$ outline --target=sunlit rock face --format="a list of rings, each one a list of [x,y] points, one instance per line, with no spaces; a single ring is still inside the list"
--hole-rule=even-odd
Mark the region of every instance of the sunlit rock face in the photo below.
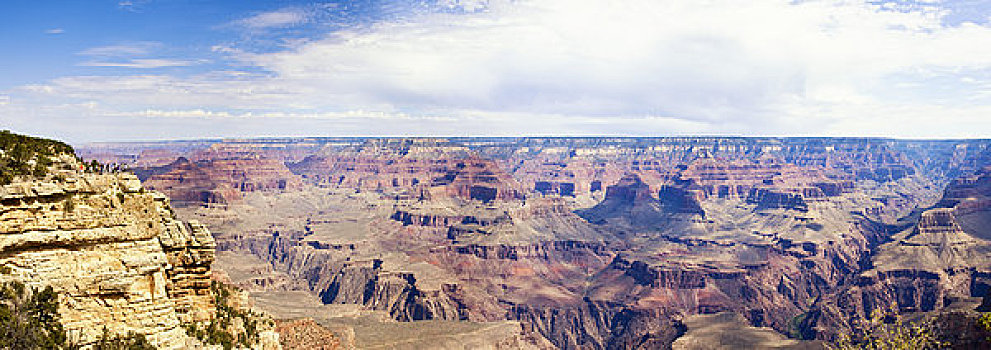
[[[902,141],[867,139],[691,138],[325,139],[306,141],[323,145],[279,159],[301,182],[299,186],[265,187],[226,198],[226,205],[189,206],[178,209],[181,217],[207,222],[217,236],[218,263],[239,285],[263,296],[299,292],[312,298],[307,307],[269,303],[274,308],[320,309],[317,321],[355,331],[360,346],[362,324],[342,320],[372,316],[401,321],[424,320],[482,327],[489,322],[513,322],[520,332],[487,336],[507,343],[575,349],[668,347],[687,331],[683,344],[699,344],[727,324],[744,324],[751,333],[775,332],[828,340],[879,305],[896,304],[902,311],[943,310],[960,298],[979,296],[990,286],[984,268],[985,171],[987,141]],[[768,338],[774,345],[814,346],[818,344]],[[223,188],[225,182],[204,176],[205,188]],[[277,159],[266,151],[258,151],[257,158]],[[289,139],[282,148],[298,150]],[[183,189],[175,180],[165,186]]]
[[[211,233],[200,223],[177,221],[167,198],[158,192],[145,192],[136,176],[128,174],[88,174],[77,171],[78,167],[71,158],[64,158],[56,175],[9,184],[0,188],[0,263],[10,273],[0,274],[0,281],[20,281],[35,287],[52,286],[59,295],[59,313],[68,333],[84,345],[97,341],[105,328],[114,334],[126,334],[129,330],[145,334],[152,343],[162,348],[185,349],[191,340],[180,326],[184,323],[210,320],[213,316],[213,298],[209,289],[215,244]]]

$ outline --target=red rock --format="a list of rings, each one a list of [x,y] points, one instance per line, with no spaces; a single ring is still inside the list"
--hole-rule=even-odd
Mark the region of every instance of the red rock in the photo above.
[[[291,172],[278,160],[262,158],[246,159],[221,159],[192,162],[182,157],[165,168],[163,173],[151,176],[145,183],[148,188],[162,191],[169,195],[172,200],[178,204],[203,204],[226,203],[240,199],[244,192],[275,190],[279,191],[300,189],[303,181]]]

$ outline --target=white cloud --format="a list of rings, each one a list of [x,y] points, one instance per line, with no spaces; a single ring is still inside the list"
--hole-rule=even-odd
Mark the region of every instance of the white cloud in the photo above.
[[[489,0],[443,0],[438,3],[443,6],[454,9],[458,9],[469,12],[474,12],[482,10],[489,8],[488,7]]]
[[[468,132],[475,135],[550,134],[650,135],[683,134],[814,135],[937,137],[985,135],[991,133],[990,110],[991,44],[991,27],[964,22],[950,27],[943,24],[947,12],[937,3],[900,6],[845,0],[790,2],[772,0],[671,2],[644,0],[590,1],[561,0],[503,1],[450,1],[461,10],[422,14],[331,33],[295,43],[279,53],[252,53],[236,46],[218,45],[212,51],[235,59],[234,71],[246,65],[263,70],[213,72],[189,77],[154,75],[67,77],[15,90],[37,102],[69,100],[100,101],[106,115],[116,118],[203,118],[216,122],[214,132],[224,137],[223,119],[238,118],[240,125],[257,125],[259,134],[293,126],[284,121],[323,120],[358,110],[390,116],[389,129],[366,118],[348,117],[332,132],[350,134],[409,131],[423,134]],[[246,18],[236,23],[250,29],[282,27],[316,20],[301,10],[285,9]],[[87,50],[87,56],[147,55],[153,47],[121,45]],[[305,129],[311,121],[296,123],[301,133],[328,129]],[[277,129],[264,120],[283,119]]]
[[[287,27],[304,23],[308,21],[310,17],[306,10],[299,8],[285,8],[274,11],[260,13],[250,17],[235,21],[233,24],[255,30],[273,28]]]
[[[52,28],[54,29],[49,29],[44,32],[47,34],[61,34],[65,32],[64,29],[60,28]]]
[[[432,14],[410,21],[380,23],[372,28],[337,33],[293,50],[272,54],[242,55],[243,59],[274,72],[280,81],[292,82],[326,96],[351,96],[353,102],[427,110],[464,109],[608,116],[623,115],[654,115],[715,124],[768,120],[770,116],[794,114],[793,105],[808,107],[868,98],[887,76],[927,66],[973,68],[991,67],[991,46],[972,44],[991,41],[991,29],[974,25],[946,29],[940,25],[940,12],[928,7],[882,12],[881,7],[853,1],[804,2],[793,6],[779,1],[725,1],[683,2],[631,1],[599,2],[550,0],[487,3],[486,11],[469,15]],[[803,119],[815,117],[792,115]]]
[[[77,54],[90,57],[92,59],[77,64],[78,66],[146,69],[170,67],[180,67],[191,66],[208,62],[204,59],[143,58],[136,58],[142,56],[147,56],[159,52],[165,51],[165,45],[160,42],[149,41],[135,42],[89,48]]]
[[[268,112],[260,113],[248,112],[236,113],[225,111],[216,111],[201,109],[178,109],[174,110],[146,109],[145,110],[126,112],[107,112],[103,115],[116,117],[193,118],[216,118],[225,120],[232,118],[246,119],[255,118],[278,119],[357,119],[380,120],[417,120],[421,121],[428,120],[454,122],[457,118],[432,116],[413,116],[403,113],[388,113],[359,110],[351,110],[340,112],[297,113],[289,112]]]
[[[114,67],[131,68],[146,69],[153,68],[174,67],[191,66],[204,62],[202,61],[166,59],[132,59],[125,62],[113,62],[91,61],[81,63],[80,66],[103,67]]]
[[[156,50],[160,49],[164,46],[161,42],[149,41],[143,41],[137,42],[116,45],[112,45],[89,48],[78,53],[78,55],[100,57],[118,57],[144,55],[148,54]]]
[[[148,4],[152,0],[136,0],[132,1],[118,1],[117,4],[119,9],[131,12],[139,12],[143,9],[144,5]]]

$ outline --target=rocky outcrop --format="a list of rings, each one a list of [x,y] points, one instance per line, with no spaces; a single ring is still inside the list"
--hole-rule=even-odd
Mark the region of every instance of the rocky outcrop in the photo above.
[[[297,320],[278,321],[275,329],[280,335],[280,342],[284,350],[333,350],[354,348],[353,339],[348,343],[342,344],[342,341],[334,333],[318,324],[312,319],[299,319]]]
[[[544,195],[555,194],[562,196],[575,196],[575,184],[572,182],[563,182],[541,181],[536,181],[533,187],[533,190]],[[601,191],[601,184],[599,189]]]
[[[621,257],[616,257],[608,268],[622,271],[624,275],[633,278],[636,284],[653,288],[684,289],[702,289],[706,287],[706,272],[695,270],[660,269],[650,266],[642,261],[636,260],[632,262]]]
[[[854,326],[856,320],[869,318],[873,312],[893,310],[900,312],[940,312],[947,309],[956,300],[984,296],[989,289],[987,276],[991,276],[991,242],[976,236],[985,234],[986,230],[983,226],[973,224],[987,219],[991,214],[982,204],[991,194],[991,186],[983,186],[991,174],[981,172],[975,175],[955,180],[947,187],[937,207],[922,212],[915,225],[892,237],[892,242],[881,245],[871,260],[871,268],[857,275],[851,285],[817,303],[810,313],[810,323],[823,338],[835,337],[837,333]],[[961,225],[958,215],[967,216],[970,230]]]
[[[495,200],[508,201],[525,199],[515,180],[505,173],[490,160],[473,157],[461,160],[455,160],[444,175],[433,180],[431,191],[435,197],[453,197],[468,200],[474,200],[489,203]]]
[[[615,349],[660,348],[666,347],[684,332],[684,326],[678,321],[676,316],[657,309],[637,309],[606,302],[595,302],[586,299],[572,305],[541,306],[537,305],[519,305],[512,308],[509,317],[520,320],[524,325],[525,331],[542,334],[560,349]]]
[[[698,191],[693,191],[677,185],[662,185],[658,191],[658,199],[666,210],[673,213],[692,214],[696,214],[704,217],[705,213],[699,201],[700,200]]]
[[[291,173],[281,161],[267,158],[247,158],[213,159],[192,162],[185,158],[179,158],[174,162],[158,170],[156,174],[150,175],[144,182],[149,189],[163,191],[178,205],[224,204],[240,199],[245,192],[279,190],[299,190],[303,181],[297,176]]]
[[[686,231],[690,231],[705,217],[705,213],[698,201],[695,193],[674,185],[665,185],[657,192],[661,199],[655,198],[650,186],[646,184],[636,174],[628,174],[615,185],[608,187],[605,198],[602,202],[590,209],[579,211],[579,215],[594,224],[609,224],[634,230],[667,230],[673,227],[678,227]]]
[[[106,328],[111,334],[143,333],[151,343],[162,349],[184,349],[202,345],[183,330],[183,324],[210,321],[214,316],[214,296],[211,292],[211,264],[214,259],[214,239],[206,227],[196,222],[178,222],[166,196],[159,193],[146,191],[136,176],[124,173],[110,174],[85,173],[78,171],[74,160],[68,156],[61,158],[54,171],[44,177],[0,186],[0,266],[5,272],[0,274],[0,282],[18,281],[37,288],[50,286],[59,294],[58,313],[69,336],[85,347],[98,340]]]
[[[491,259],[499,259],[518,260],[533,259],[546,260],[557,254],[562,253],[600,255],[607,254],[609,247],[605,244],[597,242],[575,241],[551,241],[538,244],[518,245],[501,244],[497,245],[482,245],[476,244],[456,245],[434,250],[474,256],[484,260]]]
[[[803,195],[798,193],[784,193],[762,188],[753,188],[747,198],[747,202],[756,204],[758,208],[765,209],[783,209],[794,210],[804,212],[808,211],[808,206]]]
[[[390,218],[407,226],[412,225],[432,227],[441,227],[445,228],[457,225],[469,225],[488,226],[498,224],[500,220],[509,220],[509,218],[504,216],[496,217],[482,217],[464,214],[444,213],[432,213],[416,210],[401,210],[396,211]]]
[[[177,221],[166,223],[163,231],[159,236],[159,241],[167,258],[169,268],[165,269],[168,279],[167,290],[171,291],[170,296],[174,301],[176,310],[180,316],[180,321],[186,323],[208,321],[212,316],[209,312],[213,307],[213,296],[209,290],[212,273],[211,266],[215,257],[215,244],[212,235],[204,225],[194,221],[184,223]]]
[[[447,290],[443,289],[432,293],[418,289],[415,276],[411,273],[395,273],[381,270],[381,260],[364,263],[344,264],[333,276],[325,287],[321,288],[318,294],[325,304],[357,304],[366,306],[374,310],[386,311],[397,320],[406,321],[439,319],[444,320],[458,320],[467,319],[467,315],[463,313],[463,307],[454,299],[447,295]]]
[[[63,172],[63,182],[40,181],[7,185],[0,192],[3,205],[0,215],[0,265],[10,268],[11,274],[0,275],[1,280],[17,280],[36,286],[50,285],[61,295],[59,312],[68,332],[79,336],[83,344],[95,341],[105,327],[116,334],[133,331],[144,334],[157,346],[176,349],[185,347],[187,338],[180,325],[183,320],[201,320],[210,316],[196,313],[195,308],[212,307],[212,299],[209,295],[209,264],[212,259],[212,237],[198,226],[192,232],[186,224],[176,221],[165,197],[154,193],[145,193],[136,177],[127,174],[98,175]],[[187,259],[177,257],[184,252],[191,253]]]

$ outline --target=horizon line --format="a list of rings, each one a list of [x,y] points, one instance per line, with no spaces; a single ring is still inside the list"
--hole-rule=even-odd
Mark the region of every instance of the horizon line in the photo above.
[[[458,139],[676,139],[680,138],[695,139],[824,139],[851,140],[879,140],[902,141],[944,142],[957,141],[991,141],[991,137],[964,137],[952,138],[936,137],[930,138],[922,137],[864,136],[761,136],[685,134],[684,135],[650,136],[615,135],[523,135],[511,136],[419,135],[359,135],[337,136],[256,136],[234,137],[174,138],[148,139],[110,141],[67,142],[75,146],[111,144],[167,143],[171,142],[184,143],[207,142],[218,142],[264,140],[323,139],[327,140],[332,139],[449,139],[453,140]]]

